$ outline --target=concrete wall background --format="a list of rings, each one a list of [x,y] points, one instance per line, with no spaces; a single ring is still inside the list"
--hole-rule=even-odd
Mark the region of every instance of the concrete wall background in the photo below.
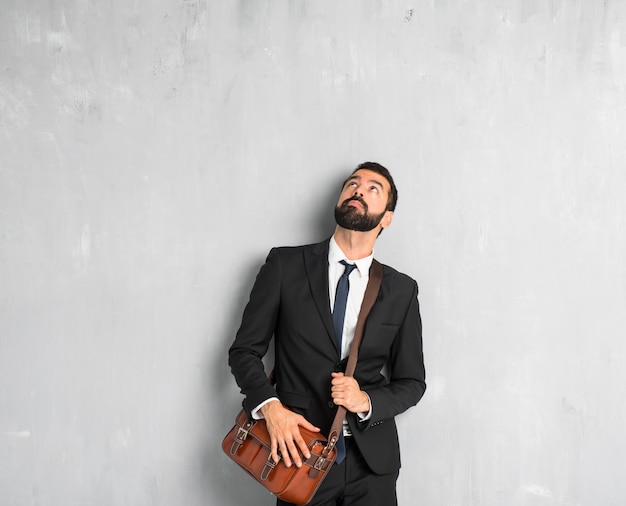
[[[269,505],[274,502],[221,456],[218,438],[231,422],[241,398],[226,366],[226,354],[256,273],[271,246],[316,241],[332,233],[332,209],[340,181],[354,165],[369,158],[386,164],[396,176],[401,196],[393,226],[381,236],[376,256],[420,281],[429,390],[419,406],[399,417],[404,463],[398,488],[401,506],[618,506],[624,498],[626,346],[626,203],[626,3],[615,1],[238,1],[172,0],[95,2],[87,0],[2,0],[0,20],[0,505],[9,506]]]

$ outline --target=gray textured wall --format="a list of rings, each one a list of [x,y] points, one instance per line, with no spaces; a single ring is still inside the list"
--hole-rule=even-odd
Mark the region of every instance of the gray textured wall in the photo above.
[[[390,166],[401,189],[394,225],[381,236],[376,256],[420,281],[429,390],[419,406],[399,417],[404,463],[398,488],[401,506],[620,506],[624,504],[625,411],[626,237],[626,3],[609,0],[404,1],[1,0],[0,19],[0,505],[9,506],[271,505],[273,501],[221,456],[218,438],[231,422],[241,398],[226,366],[226,354],[256,273],[270,246],[317,241],[332,232],[332,208],[340,180],[356,163],[370,158]]]

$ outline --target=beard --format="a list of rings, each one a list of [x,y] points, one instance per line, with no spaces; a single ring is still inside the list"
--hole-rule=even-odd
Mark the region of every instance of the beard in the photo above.
[[[370,215],[368,212],[368,207],[364,200],[359,197],[352,197],[345,200],[341,205],[337,205],[335,209],[335,219],[337,224],[343,228],[350,230],[361,232],[366,232],[370,231],[379,225],[386,211],[376,215]],[[360,210],[356,207],[347,205],[353,200],[358,200],[362,205],[364,209]]]

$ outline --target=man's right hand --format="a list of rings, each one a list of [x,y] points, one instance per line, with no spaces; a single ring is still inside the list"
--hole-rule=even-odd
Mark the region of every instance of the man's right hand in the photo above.
[[[291,466],[292,462],[298,467],[302,466],[301,452],[306,459],[310,458],[310,452],[300,432],[299,426],[314,432],[321,430],[310,423],[302,416],[284,407],[280,401],[276,400],[268,403],[261,407],[261,411],[266,422],[271,441],[271,455],[275,463],[278,463],[280,459],[278,453],[279,450],[287,468]]]

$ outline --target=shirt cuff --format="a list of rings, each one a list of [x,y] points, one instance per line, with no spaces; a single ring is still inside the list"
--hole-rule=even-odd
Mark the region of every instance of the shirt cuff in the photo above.
[[[266,400],[253,409],[251,413],[252,418],[256,420],[264,419],[263,415],[260,411],[262,407],[270,402],[276,400],[280,400],[276,397],[271,397]]]
[[[367,413],[363,412],[361,412],[357,413],[357,417],[358,415],[360,421],[367,421],[371,418],[372,414],[372,405],[370,396],[365,392],[364,391],[365,394],[368,398],[370,408],[368,412]]]

